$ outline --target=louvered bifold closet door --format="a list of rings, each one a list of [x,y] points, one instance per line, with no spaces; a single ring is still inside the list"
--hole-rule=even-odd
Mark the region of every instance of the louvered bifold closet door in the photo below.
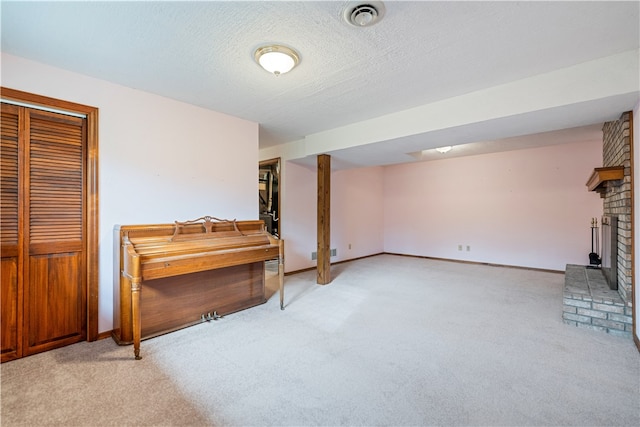
[[[25,248],[28,253],[28,265],[24,270],[24,302],[25,306],[23,342],[25,355],[38,352],[84,340],[86,336],[86,315],[85,250],[86,234],[84,217],[85,207],[85,180],[86,132],[84,119],[65,115],[34,110],[29,110],[26,129],[29,148],[25,153],[26,174],[25,179],[28,184],[25,211]]]
[[[1,104],[0,181],[0,249],[1,255],[0,274],[1,298],[0,303],[2,330],[0,335],[1,343],[1,357],[3,362],[17,358],[22,355],[21,339],[22,329],[22,296],[20,278],[18,274],[20,262],[19,251],[20,244],[19,221],[20,210],[19,205],[19,145],[18,141],[19,125],[19,108],[12,105]]]

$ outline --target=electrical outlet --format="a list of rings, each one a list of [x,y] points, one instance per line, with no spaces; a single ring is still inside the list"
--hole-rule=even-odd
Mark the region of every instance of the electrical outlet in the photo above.
[[[334,257],[337,256],[337,249],[335,248],[330,250],[330,257]]]
[[[470,245],[467,245],[466,247],[466,251],[470,251],[471,249]]]
[[[352,246],[350,242],[348,245],[348,249],[351,250],[352,248]]]
[[[459,244],[458,247],[458,251],[462,251],[462,249],[463,249],[461,244]]]

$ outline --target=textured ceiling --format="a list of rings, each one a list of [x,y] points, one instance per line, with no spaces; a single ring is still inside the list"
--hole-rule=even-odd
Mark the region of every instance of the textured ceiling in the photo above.
[[[451,2],[415,2],[387,1],[384,19],[370,28],[356,28],[345,23],[341,17],[347,1],[309,2],[229,1],[168,2],[13,2],[2,0],[2,51],[7,53],[189,103],[260,123],[260,148],[297,140],[315,133],[630,50],[639,48],[638,2]],[[301,64],[293,71],[277,78],[256,66],[252,54],[258,46],[273,42],[288,45],[300,52]]]

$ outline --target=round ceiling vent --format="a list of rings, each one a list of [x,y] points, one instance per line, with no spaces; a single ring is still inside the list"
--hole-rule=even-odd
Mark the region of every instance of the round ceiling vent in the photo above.
[[[378,1],[372,1],[364,3],[359,3],[348,6],[344,11],[343,15],[346,22],[357,27],[365,27],[373,25],[379,21],[383,17],[385,10],[383,3]]]

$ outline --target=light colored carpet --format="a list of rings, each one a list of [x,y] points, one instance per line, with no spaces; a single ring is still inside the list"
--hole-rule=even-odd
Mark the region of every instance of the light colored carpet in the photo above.
[[[223,425],[227,426],[306,425],[346,426],[553,425],[597,426],[640,425],[640,356],[632,341],[562,324],[563,274],[384,255],[332,266],[333,283],[326,286],[315,285],[315,270],[286,277],[285,311],[279,310],[275,278],[269,279],[270,300],[264,305],[142,342],[142,361],[133,360],[131,346],[119,347],[111,340],[78,344],[1,365],[1,426],[30,425]]]

